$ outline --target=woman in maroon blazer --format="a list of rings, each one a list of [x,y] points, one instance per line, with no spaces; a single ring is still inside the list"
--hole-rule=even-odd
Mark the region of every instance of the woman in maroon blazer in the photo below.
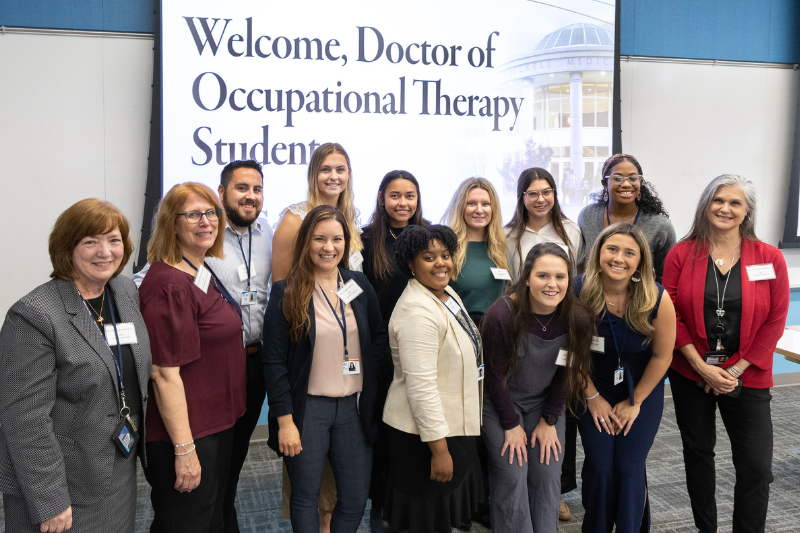
[[[786,263],[780,251],[758,239],[754,233],[755,193],[752,182],[736,175],[722,175],[711,181],[701,195],[692,227],[688,235],[669,251],[664,268],[663,284],[674,302],[677,315],[676,348],[669,374],[677,420],[683,443],[687,483],[695,524],[701,532],[717,532],[714,454],[716,435],[715,413],[718,407],[730,439],[735,475],[733,532],[764,532],[772,473],[773,433],[770,409],[774,349],[783,332],[789,305],[789,287]]]

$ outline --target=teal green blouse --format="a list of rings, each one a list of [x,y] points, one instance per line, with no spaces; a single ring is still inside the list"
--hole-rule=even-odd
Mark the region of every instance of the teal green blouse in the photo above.
[[[496,266],[487,255],[487,242],[468,242],[465,260],[457,281],[451,281],[450,285],[456,292],[463,302],[470,317],[477,325],[491,304],[503,294],[505,281],[495,279],[490,270]]]

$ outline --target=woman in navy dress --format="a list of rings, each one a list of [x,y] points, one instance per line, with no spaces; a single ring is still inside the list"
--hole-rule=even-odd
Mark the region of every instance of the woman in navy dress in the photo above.
[[[646,238],[640,229],[628,223],[617,223],[608,227],[598,236],[587,263],[586,272],[578,278],[576,289],[595,316],[597,335],[592,344],[593,367],[591,380],[585,390],[587,409],[580,418],[579,427],[585,452],[582,474],[582,497],[585,513],[582,531],[594,533],[602,531],[622,533],[649,531],[650,522],[645,463],[662,417],[664,394],[664,376],[671,362],[675,339],[676,318],[671,299],[663,297],[664,288],[654,280],[651,254]]]

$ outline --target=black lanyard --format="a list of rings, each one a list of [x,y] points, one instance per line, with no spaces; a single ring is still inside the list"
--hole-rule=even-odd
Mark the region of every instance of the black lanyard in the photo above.
[[[212,276],[210,282],[214,287],[235,309],[241,320],[242,318],[242,314],[241,310],[233,298],[216,275],[210,267],[204,262],[203,266],[208,269]],[[183,260],[196,271],[199,270],[184,256],[182,256]]]
[[[454,313],[446,303],[442,303],[453,315],[464,330],[468,335],[474,346],[477,360],[480,361],[481,357],[480,342],[479,338],[472,326],[470,319],[463,309],[459,305],[459,314]],[[459,304],[451,297],[449,298],[457,305]],[[459,319],[459,315],[461,316],[461,320]]]
[[[248,250],[248,254],[247,258],[243,257],[245,256],[241,240],[241,236],[236,231],[237,238],[246,268],[247,272],[247,284],[246,291],[250,292],[251,265],[252,243],[252,225],[248,229],[249,245]]]
[[[606,203],[606,212],[608,227],[612,224],[610,220],[610,215],[608,206]],[[632,224],[635,225],[638,220],[639,216],[641,212],[641,210],[639,207],[635,216],[634,220]]]
[[[109,299],[109,309],[111,316],[111,320],[116,340],[116,354],[106,338],[105,331],[105,326],[102,326],[103,337],[109,347],[117,373],[118,379],[118,390],[121,402],[121,408],[120,412],[121,416],[125,417],[129,415],[130,409],[126,406],[123,377],[124,371],[121,350],[121,345],[116,322],[113,301],[107,285],[104,289],[106,299]],[[85,298],[84,302],[86,306]]]
[[[629,393],[629,400],[631,405],[635,405],[634,398],[634,390],[632,377],[630,367],[627,362],[623,363],[621,360],[622,351],[617,341],[615,330],[610,318],[610,311],[606,310],[607,318],[612,337],[618,356],[618,370],[623,369],[625,382],[626,380]],[[625,335],[624,333],[622,340],[622,348],[624,349],[628,331],[629,329],[626,324]],[[620,319],[624,322],[624,316]]]
[[[347,347],[347,332],[345,312],[343,303],[341,297],[339,297],[340,308],[341,310],[342,318],[340,321],[335,310],[330,301],[319,283],[318,285],[336,320],[343,334],[344,350],[344,360],[349,361],[349,353]],[[339,279],[337,279],[337,290],[341,284]]]

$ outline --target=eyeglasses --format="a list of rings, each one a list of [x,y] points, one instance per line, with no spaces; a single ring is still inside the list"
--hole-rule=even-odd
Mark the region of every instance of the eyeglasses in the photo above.
[[[640,175],[625,176],[617,175],[613,175],[605,177],[611,180],[617,184],[623,184],[626,180],[633,184],[643,181],[644,177]]]
[[[548,188],[541,191],[527,191],[523,193],[529,200],[533,201],[537,200],[539,196],[545,199],[549,199],[553,194],[554,190],[552,188]]]
[[[223,209],[215,208],[214,209],[210,209],[204,212],[198,211],[190,211],[176,214],[179,216],[181,215],[185,217],[188,223],[193,224],[198,224],[201,220],[204,215],[208,222],[213,222],[219,220]]]

